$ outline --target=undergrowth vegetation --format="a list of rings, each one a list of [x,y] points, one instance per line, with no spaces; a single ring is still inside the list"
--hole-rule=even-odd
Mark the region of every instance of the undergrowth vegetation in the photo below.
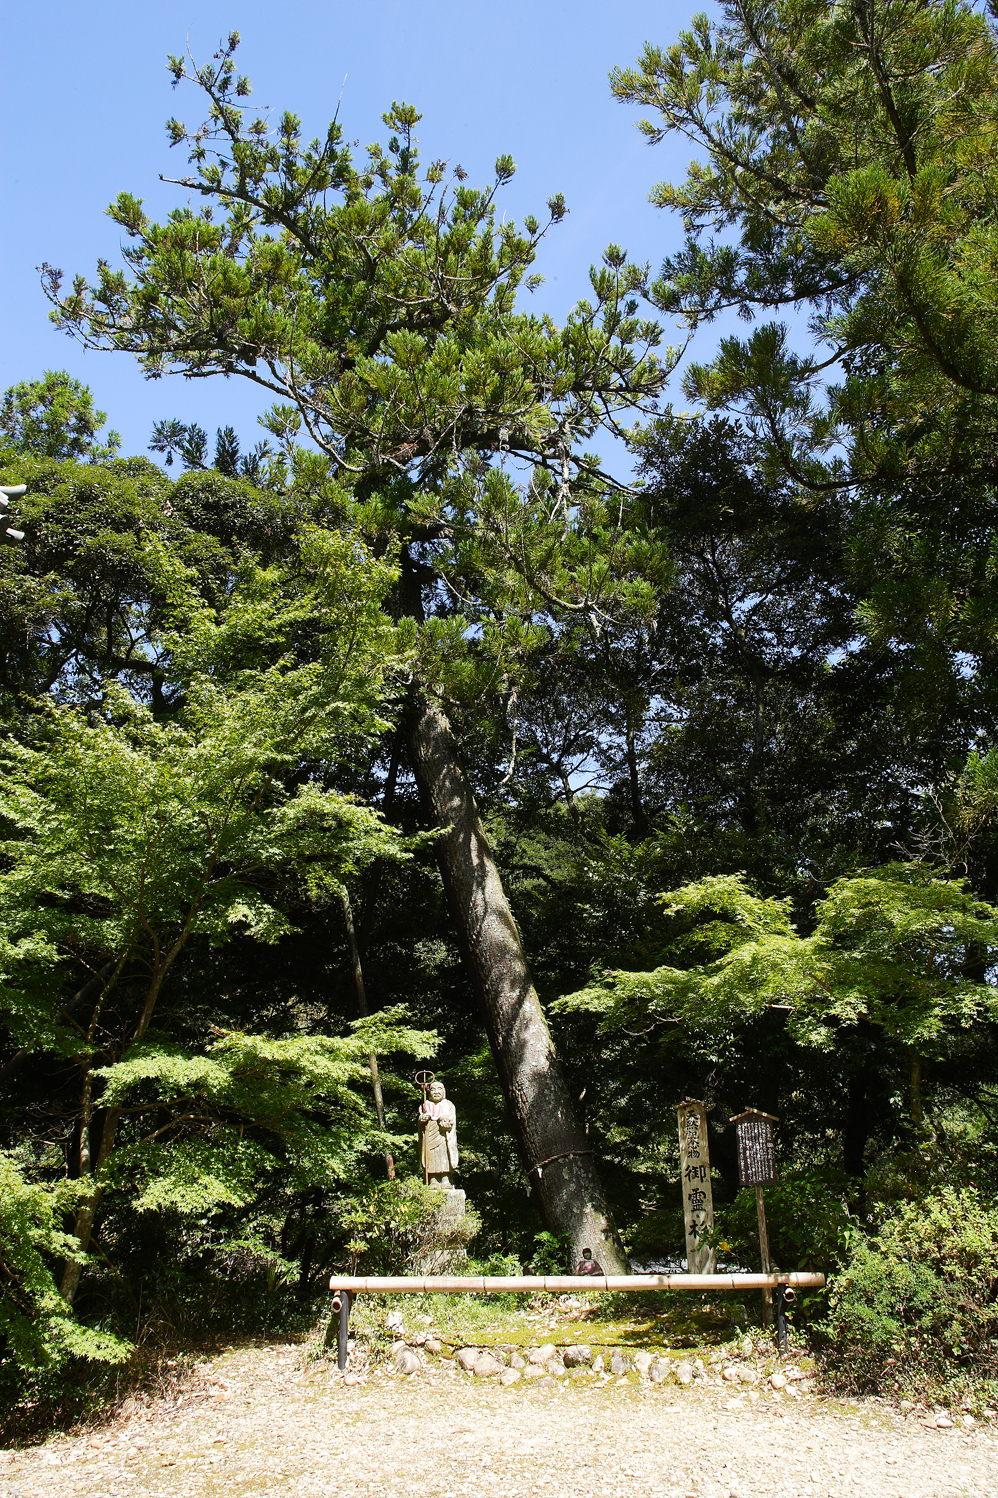
[[[820,1327],[829,1377],[838,1386],[859,1392],[913,1399],[971,1400],[977,1408],[998,1402],[998,1210],[982,1201],[977,1191],[945,1188],[902,1207],[870,1240],[856,1234],[851,1255],[831,1286],[828,1315]]]

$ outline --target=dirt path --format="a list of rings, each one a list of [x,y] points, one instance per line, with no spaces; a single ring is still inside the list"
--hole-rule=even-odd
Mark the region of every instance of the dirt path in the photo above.
[[[730,1388],[709,1384],[689,1389],[583,1377],[554,1384],[481,1382],[439,1364],[406,1379],[390,1369],[375,1370],[350,1387],[328,1362],[307,1363],[298,1347],[233,1349],[205,1363],[181,1400],[134,1408],[94,1434],[53,1440],[38,1450],[0,1456],[0,1498],[244,1498],[287,1494],[294,1498],[409,1493],[432,1498],[462,1498],[470,1494],[541,1495],[545,1498],[729,1498],[852,1498],[958,1498],[998,1495],[998,1425],[932,1430],[877,1403],[840,1403],[810,1394],[733,1400]]]

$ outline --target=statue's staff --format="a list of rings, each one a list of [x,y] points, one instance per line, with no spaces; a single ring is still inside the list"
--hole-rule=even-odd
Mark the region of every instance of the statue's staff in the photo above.
[[[422,1087],[422,1111],[426,1112],[427,1090],[429,1086],[435,1079],[435,1074],[428,1071],[422,1071],[415,1074],[414,1080]],[[424,1185],[428,1185],[428,1152],[426,1142],[426,1126],[425,1121],[421,1134],[421,1151],[424,1175]]]

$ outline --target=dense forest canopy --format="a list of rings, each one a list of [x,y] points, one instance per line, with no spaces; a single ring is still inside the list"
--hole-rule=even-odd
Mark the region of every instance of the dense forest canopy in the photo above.
[[[25,541],[0,553],[0,951],[3,1291],[0,1364],[14,1387],[76,1359],[117,1360],[156,1315],[180,1333],[253,1319],[232,1286],[268,1286],[259,1314],[311,1315],[333,1265],[386,1264],[419,1213],[412,1074],[432,1056],[462,1117],[463,1182],[481,1220],[475,1255],[530,1262],[542,1229],[617,1265],[683,1256],[674,1108],[686,1096],[706,1098],[726,1250],[753,1258],[728,1117],[750,1106],[778,1115],[783,1194],[772,1246],[780,1264],[842,1265],[855,1238],[946,1187],[998,1185],[996,729],[994,168],[996,31],[988,14],[951,0],[738,0],[610,78],[652,143],[679,131],[699,152],[684,182],[653,189],[685,236],[654,274],[610,244],[584,301],[559,326],[525,298],[566,205],[515,226],[500,209],[514,163],[503,156],[485,189],[418,155],[416,110],[392,104],[386,141],[358,160],[339,123],[306,145],[296,117],[254,114],[231,38],[205,67],[172,60],[175,84],[203,96],[205,122],[167,126],[188,165],[179,206],[160,224],[127,192],[109,210],[126,235],[122,266],[71,279],[44,268],[54,322],[90,348],[132,353],[149,375],[239,375],[273,395],[264,443],[205,422],[157,421],[148,457],[123,457],[86,388],[55,371],[7,391],[0,417],[2,481],[28,487],[15,512]],[[693,365],[667,344],[669,318],[695,333],[734,308],[750,327]]]

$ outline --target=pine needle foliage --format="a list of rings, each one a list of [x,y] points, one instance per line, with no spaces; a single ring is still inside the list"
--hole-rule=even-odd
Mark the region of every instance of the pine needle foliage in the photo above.
[[[188,154],[188,171],[175,179],[188,202],[157,224],[134,195],[122,194],[108,211],[127,236],[122,270],[102,261],[94,277],[76,276],[68,289],[60,272],[47,267],[43,279],[57,325],[90,347],[132,353],[149,376],[239,374],[275,400],[264,421],[295,485],[337,496],[344,517],[376,547],[403,554],[403,594],[398,607],[420,623],[419,674],[426,685],[462,702],[514,691],[525,660],[552,631],[551,621],[598,632],[612,614],[654,609],[655,583],[669,574],[662,539],[650,532],[629,492],[609,475],[591,447],[600,428],[621,435],[640,412],[653,411],[677,354],[661,348],[661,327],[639,311],[647,271],[612,244],[590,273],[591,292],[559,326],[524,299],[539,281],[532,269],[543,239],[568,212],[560,195],[518,225],[500,213],[501,193],[516,171],[510,156],[499,156],[491,183],[473,189],[461,167],[419,159],[417,110],[397,101],[383,115],[389,138],[356,157],[338,120],[309,144],[291,112],[274,119],[251,108],[249,79],[237,72],[235,32],[207,64],[170,60],[175,83],[196,89],[208,115],[198,127],[169,121],[170,143]],[[186,441],[178,425],[158,427],[155,446]],[[188,456],[207,461],[204,435]]]
[[[699,154],[682,183],[656,186],[651,199],[682,216],[685,247],[666,259],[653,293],[657,304],[695,329],[731,309],[749,321],[784,310],[788,321],[762,321],[748,337],[724,336],[714,360],[688,368],[686,392],[711,407],[741,410],[769,460],[818,493],[853,480],[955,472],[994,477],[991,440],[998,387],[998,305],[994,293],[998,226],[994,143],[998,120],[998,45],[991,16],[964,0],[727,0],[717,21],[700,14],[671,47],[647,46],[636,66],[611,73],[615,96],[652,112],[640,127],[651,143],[673,132],[688,138]],[[807,312],[810,350],[794,328],[799,309]]]

